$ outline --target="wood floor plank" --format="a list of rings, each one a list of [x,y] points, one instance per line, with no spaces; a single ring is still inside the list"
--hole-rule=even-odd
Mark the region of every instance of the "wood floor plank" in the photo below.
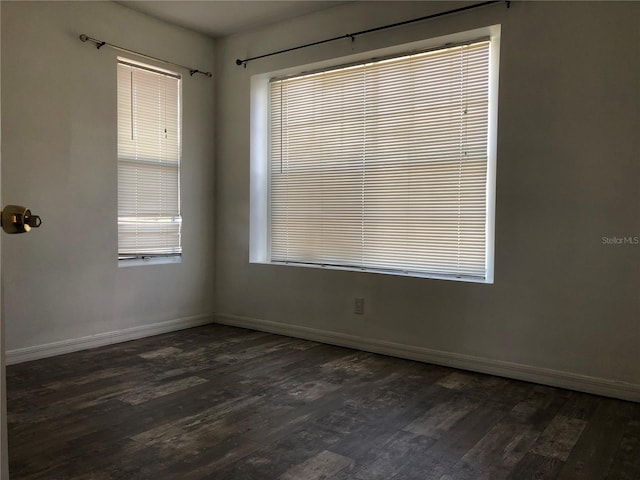
[[[437,382],[438,385],[448,389],[457,390],[461,390],[473,383],[478,381],[478,377],[471,374],[459,372],[453,372],[448,375]]]
[[[282,480],[322,480],[334,475],[341,470],[347,467],[352,463],[351,459],[329,451],[325,450],[301,464],[293,467],[284,473],[280,478]]]
[[[509,413],[511,417],[542,431],[566,404],[570,394],[570,392],[560,389],[542,386],[535,386],[526,398],[516,404]]]
[[[551,480],[556,478],[560,470],[564,464],[564,462],[555,457],[544,456],[529,452],[524,457],[509,474],[506,480]]]
[[[636,480],[640,479],[640,419],[638,420],[631,420],[626,427],[618,449],[612,459],[612,462],[605,479],[612,480]]]
[[[617,400],[601,398],[596,409],[587,424],[579,441],[571,452],[564,466],[557,477],[558,480],[585,480],[605,478],[612,464],[614,456],[622,440],[629,417],[639,405]]]
[[[274,480],[279,479],[324,480],[582,480],[586,479],[633,480],[640,479],[640,405],[543,386],[222,325],[210,325],[7,367],[7,389],[10,466],[11,480]]]
[[[538,436],[539,432],[510,421],[502,421],[497,424],[474,446],[456,463],[450,471],[442,476],[439,480],[494,480],[505,478],[509,473],[520,461],[525,455]]]
[[[146,352],[143,352],[138,355],[140,358],[149,359],[154,359],[162,357],[174,356],[182,352],[183,350],[175,347],[169,346],[171,347],[164,347],[159,349]]]
[[[457,396],[433,406],[417,419],[412,422],[403,429],[409,432],[429,437],[438,438],[445,432],[449,430],[454,424],[473,410],[479,407],[478,403],[472,399],[464,397]]]
[[[179,391],[187,389],[206,382],[209,380],[196,376],[191,376],[177,380],[154,385],[143,385],[130,390],[117,398],[123,402],[132,405],[137,405],[158,397],[169,395]]]
[[[266,443],[259,449],[237,462],[233,463],[226,468],[216,472],[215,476],[216,480],[235,480],[244,478],[251,479],[267,478],[274,479],[279,477],[285,472],[295,466],[303,463],[310,458],[324,450],[329,450],[340,438],[339,434],[315,425],[304,425],[296,430],[270,443]]]
[[[415,434],[401,430],[392,435],[383,444],[372,450],[374,456],[371,461],[365,463],[360,466],[351,473],[351,477],[355,480],[387,480],[393,477],[401,467],[412,462],[414,458],[420,458],[433,445],[435,439]]]
[[[576,444],[587,423],[583,420],[557,415],[547,427],[531,450],[532,453],[551,458],[556,458],[565,462]]]
[[[485,407],[479,407],[461,419],[447,431],[442,433],[438,439],[433,438],[434,444],[421,455],[414,458],[409,462],[401,466],[393,477],[393,480],[439,480],[445,473],[449,472],[458,461],[475,445],[505,416],[504,412]]]

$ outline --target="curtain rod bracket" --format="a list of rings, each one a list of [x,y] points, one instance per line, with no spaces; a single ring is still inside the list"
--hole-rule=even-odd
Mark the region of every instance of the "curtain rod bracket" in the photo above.
[[[190,77],[198,73],[210,78],[213,77],[213,73],[189,67],[166,60],[148,55],[132,50],[109,43],[105,41],[95,39],[85,34],[82,34],[77,38],[84,43],[88,41],[94,43],[99,51],[103,46],[107,46],[116,50],[135,55],[158,62],[175,66],[183,69],[189,71]]]
[[[192,76],[198,73],[204,75],[208,77],[212,77],[212,73],[210,72],[204,72],[197,69],[191,69],[189,70],[190,76]]]

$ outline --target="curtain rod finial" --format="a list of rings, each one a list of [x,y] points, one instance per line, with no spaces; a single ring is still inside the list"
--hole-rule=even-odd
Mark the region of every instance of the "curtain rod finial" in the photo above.
[[[79,39],[83,42],[84,42],[88,41],[89,37],[85,34],[81,34],[80,36],[79,34]]]
[[[244,62],[244,61],[240,59],[236,59],[236,65],[240,66],[241,65],[246,62]]]

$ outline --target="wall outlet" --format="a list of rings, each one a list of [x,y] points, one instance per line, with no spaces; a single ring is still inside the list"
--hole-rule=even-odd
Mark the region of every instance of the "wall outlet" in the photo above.
[[[365,314],[364,313],[365,299],[363,298],[355,298],[354,301],[354,314],[361,315]]]

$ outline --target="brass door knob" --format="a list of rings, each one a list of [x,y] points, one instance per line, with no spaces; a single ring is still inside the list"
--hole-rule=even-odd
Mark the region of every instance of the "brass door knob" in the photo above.
[[[28,232],[33,228],[37,228],[41,226],[42,222],[40,217],[31,213],[30,209],[22,206],[14,205],[7,205],[0,214],[0,223],[5,233],[12,234],[24,233]]]

